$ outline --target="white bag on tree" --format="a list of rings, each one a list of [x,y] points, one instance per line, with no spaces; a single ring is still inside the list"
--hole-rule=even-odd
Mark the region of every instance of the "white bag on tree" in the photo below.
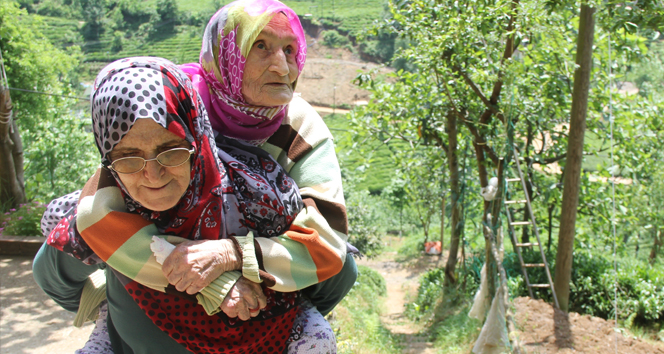
[[[475,296],[473,301],[473,305],[470,310],[468,316],[471,318],[475,318],[481,322],[484,320],[485,316],[489,303],[489,290],[488,279],[486,273],[486,264],[484,264],[481,270],[480,286]]]
[[[482,329],[478,339],[472,351],[475,354],[493,354],[510,353],[509,346],[509,341],[506,324],[505,299],[502,286],[496,293],[494,298],[486,321]]]

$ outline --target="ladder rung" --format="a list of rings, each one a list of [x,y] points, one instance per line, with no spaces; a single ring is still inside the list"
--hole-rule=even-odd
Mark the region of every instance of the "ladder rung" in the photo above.
[[[545,264],[543,263],[536,263],[532,264],[525,264],[523,265],[527,268],[532,268],[545,267]]]
[[[531,222],[529,221],[521,221],[519,222],[515,222],[509,223],[513,226],[518,226],[531,225]]]
[[[505,201],[505,204],[523,204],[527,202],[527,200],[513,200],[509,201]]]
[[[519,178],[507,178],[506,181],[509,182],[514,182],[521,181],[521,179]]]
[[[516,246],[519,247],[534,247],[539,246],[539,243],[517,243]]]
[[[551,287],[550,284],[530,284],[529,287],[534,288],[549,288]]]

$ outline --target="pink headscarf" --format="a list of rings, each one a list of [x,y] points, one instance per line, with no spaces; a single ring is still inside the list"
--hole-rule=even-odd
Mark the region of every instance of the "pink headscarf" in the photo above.
[[[238,0],[223,7],[213,16],[205,29],[199,63],[184,64],[180,68],[189,75],[207,109],[213,129],[223,135],[257,144],[262,143],[275,133],[287,113],[287,105],[269,107],[248,105],[242,94],[242,82],[246,58],[256,38],[275,14],[282,13],[287,16],[292,30],[298,40],[298,51],[296,55],[299,76],[304,66],[306,57],[306,40],[302,26],[295,12],[281,2],[274,0]]]

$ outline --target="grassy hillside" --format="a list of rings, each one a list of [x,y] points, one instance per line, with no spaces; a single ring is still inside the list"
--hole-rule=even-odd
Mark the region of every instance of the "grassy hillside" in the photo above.
[[[335,138],[335,142],[339,159],[342,166],[347,173],[353,173],[355,177],[364,175],[364,179],[358,183],[359,189],[366,189],[373,193],[379,192],[389,184],[394,176],[394,172],[396,168],[391,149],[397,149],[404,148],[405,143],[402,141],[396,141],[388,145],[373,141],[367,143],[371,145],[366,150],[372,151],[368,154],[361,154],[353,149],[351,137],[351,133],[348,129],[348,121],[345,115],[325,115],[325,121]]]
[[[201,26],[182,25],[177,27],[173,33],[158,34],[150,39],[126,38],[135,33],[124,33],[124,38],[118,39],[118,33],[113,31],[112,24],[105,25],[103,33],[97,41],[84,41],[81,35],[81,29],[85,23],[81,19],[44,16],[43,20],[45,23],[44,32],[54,44],[65,46],[75,44],[82,48],[85,54],[85,61],[110,61],[128,55],[144,54],[164,56],[177,61],[189,61],[197,59],[204,26],[207,21],[201,20]],[[315,0],[311,1],[284,1],[300,15],[311,14],[314,21],[322,24],[326,27],[330,26],[337,27],[340,31],[355,34],[362,32],[376,20],[381,18],[387,2],[383,0],[372,0],[360,2],[348,0]],[[199,16],[206,19],[213,14],[217,5],[222,5],[227,2],[216,0],[204,0],[196,2],[181,0],[177,0],[178,10],[182,17]],[[143,2],[149,6],[156,6],[156,0]],[[117,50],[117,40],[122,42],[122,50]],[[32,21],[31,16],[25,20]]]
[[[349,0],[317,0],[289,1],[282,1],[294,10],[298,15],[310,14],[316,19],[330,20],[338,23],[341,30],[356,33],[363,31],[365,27],[371,25],[373,21],[381,17],[387,2],[383,0],[367,0],[363,1]],[[230,1],[208,0],[203,0],[195,2],[187,0],[177,0],[178,7],[181,11],[198,12],[214,8],[218,5],[230,3]],[[155,3],[157,1],[153,0],[151,2]]]

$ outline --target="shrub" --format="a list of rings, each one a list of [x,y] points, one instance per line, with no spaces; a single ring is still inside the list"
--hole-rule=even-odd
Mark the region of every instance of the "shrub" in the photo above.
[[[80,17],[80,13],[77,12],[75,7],[70,4],[66,4],[62,1],[58,0],[45,0],[35,6],[36,13],[43,16],[64,17],[72,18],[76,18]]]
[[[339,48],[344,46],[350,43],[350,41],[347,37],[340,34],[335,30],[327,30],[322,32],[323,40],[323,44],[329,47],[335,48]]]
[[[444,280],[444,268],[436,268],[425,273],[420,277],[417,298],[406,305],[406,313],[410,319],[420,319],[424,314],[431,313],[442,296]]]
[[[381,222],[377,220],[383,215],[380,213],[382,208],[377,205],[379,201],[371,196],[368,191],[359,190],[357,187],[358,179],[354,175],[343,169],[342,173],[344,185],[344,196],[346,203],[347,212],[349,224],[348,236],[349,236],[348,242],[359,249],[360,252],[371,258],[379,254],[383,247],[382,240],[378,234],[378,228],[375,226]]]
[[[349,241],[353,246],[357,247],[360,252],[371,258],[379,254],[383,246],[380,238],[377,234],[377,227],[370,221],[372,210],[365,201],[368,196],[368,191],[356,191],[351,189],[346,191],[347,196],[346,201],[347,212],[349,223]]]
[[[85,130],[89,125],[88,120],[80,119],[64,112],[67,106],[53,108],[52,114],[45,115],[32,126],[26,126],[23,132],[25,147],[25,156],[24,160],[26,177],[25,188],[27,197],[32,200],[49,200],[82,188],[85,183],[94,172],[99,163],[99,155],[95,147],[93,136]]]
[[[124,44],[124,33],[119,31],[115,31],[112,42],[111,47],[111,51],[114,53],[120,52],[123,48]]]
[[[31,236],[41,236],[41,230],[40,223],[42,216],[46,209],[46,205],[36,202],[31,203],[21,204],[18,209],[11,209],[0,218],[0,235]]]
[[[367,39],[359,44],[359,51],[363,59],[382,63],[390,63],[395,51],[395,41],[396,35],[389,33],[384,33],[380,32],[375,38]]]

